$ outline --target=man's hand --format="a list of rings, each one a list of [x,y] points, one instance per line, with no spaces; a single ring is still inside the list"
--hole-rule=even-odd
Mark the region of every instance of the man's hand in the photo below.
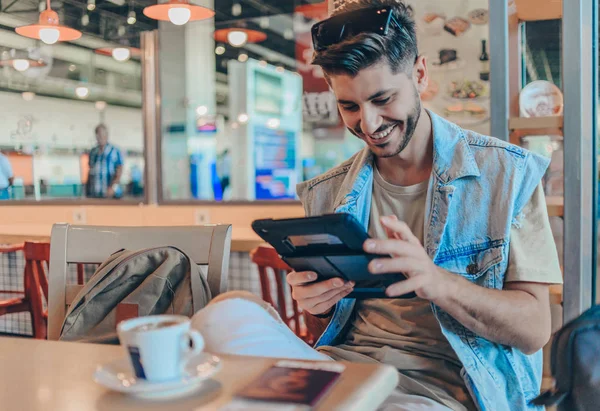
[[[391,255],[392,258],[372,260],[368,269],[375,274],[403,272],[408,279],[389,286],[385,292],[390,296],[397,296],[414,291],[420,297],[433,302],[464,326],[476,334],[491,341],[516,348],[527,354],[536,352],[547,343],[550,335],[550,313],[548,285],[524,282],[508,283],[503,290],[485,288],[472,283],[459,275],[451,273],[435,265],[407,225],[393,217],[382,217],[381,221],[388,234],[389,240],[367,240],[363,248],[370,253]]]
[[[374,254],[391,255],[393,258],[373,259],[369,265],[369,271],[374,274],[404,273],[407,279],[389,286],[386,291],[387,295],[392,297],[414,292],[421,298],[434,302],[441,299],[451,291],[451,287],[453,274],[435,265],[406,223],[399,221],[395,216],[381,217],[381,222],[388,235],[388,240],[367,240],[364,245],[364,251]]]
[[[313,283],[317,278],[316,272],[292,272],[287,275],[287,282],[292,288],[292,298],[297,301],[299,308],[314,315],[319,315],[329,312],[334,305],[352,291],[354,286],[354,282],[345,282],[340,278],[335,278],[324,281]]]
[[[107,188],[106,195],[107,198],[113,198],[115,194],[115,192],[112,187],[110,187]]]

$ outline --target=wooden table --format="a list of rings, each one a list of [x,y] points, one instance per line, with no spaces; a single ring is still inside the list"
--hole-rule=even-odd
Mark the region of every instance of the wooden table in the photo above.
[[[110,391],[92,381],[92,375],[98,365],[120,358],[123,354],[122,347],[102,345],[0,337],[0,402],[2,410],[36,411],[59,410],[63,411],[162,410],[176,411],[181,410],[216,410],[228,403],[234,393],[274,363],[275,359],[235,356],[222,356],[223,369],[196,392],[178,400],[143,400]],[[375,410],[394,389],[398,380],[397,372],[392,366],[382,365],[346,363],[346,369],[328,396],[319,403],[318,410]]]

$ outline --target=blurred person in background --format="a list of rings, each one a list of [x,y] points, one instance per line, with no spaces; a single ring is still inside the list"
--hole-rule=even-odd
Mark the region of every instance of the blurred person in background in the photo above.
[[[10,163],[8,157],[1,153],[0,154],[0,200],[10,200],[9,187],[13,186],[14,178],[13,171]]]
[[[217,174],[220,182],[223,195],[223,199],[227,199],[229,192],[226,190],[230,187],[231,165],[232,160],[231,155],[229,149],[225,149],[221,154],[217,156]]]
[[[100,124],[95,129],[97,144],[91,151],[89,155],[89,171],[87,183],[87,196],[93,198],[120,198],[122,195],[122,190],[120,186],[120,181],[123,170],[123,157],[120,150],[116,147],[108,142],[108,129],[104,124]]]
[[[138,197],[143,195],[143,171],[136,163],[131,167],[130,174],[129,194],[134,197]]]

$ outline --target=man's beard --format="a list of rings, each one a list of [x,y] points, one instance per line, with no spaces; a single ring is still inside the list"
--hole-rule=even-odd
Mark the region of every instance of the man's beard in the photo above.
[[[388,158],[396,156],[402,152],[406,148],[410,142],[412,138],[420,118],[421,110],[421,103],[419,95],[415,87],[414,90],[414,96],[415,102],[413,108],[409,114],[408,114],[405,126],[404,136],[400,141],[398,146],[393,152],[380,155],[378,157],[384,158]],[[376,155],[378,153],[373,153]]]

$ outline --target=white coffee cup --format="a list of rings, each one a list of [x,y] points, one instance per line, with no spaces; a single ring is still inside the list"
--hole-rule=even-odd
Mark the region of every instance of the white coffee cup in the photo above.
[[[120,342],[127,354],[136,377],[152,382],[158,382],[179,379],[183,374],[185,364],[190,358],[200,353],[204,348],[204,340],[199,332],[191,329],[189,317],[176,315],[160,315],[135,318],[118,323],[117,329]]]

